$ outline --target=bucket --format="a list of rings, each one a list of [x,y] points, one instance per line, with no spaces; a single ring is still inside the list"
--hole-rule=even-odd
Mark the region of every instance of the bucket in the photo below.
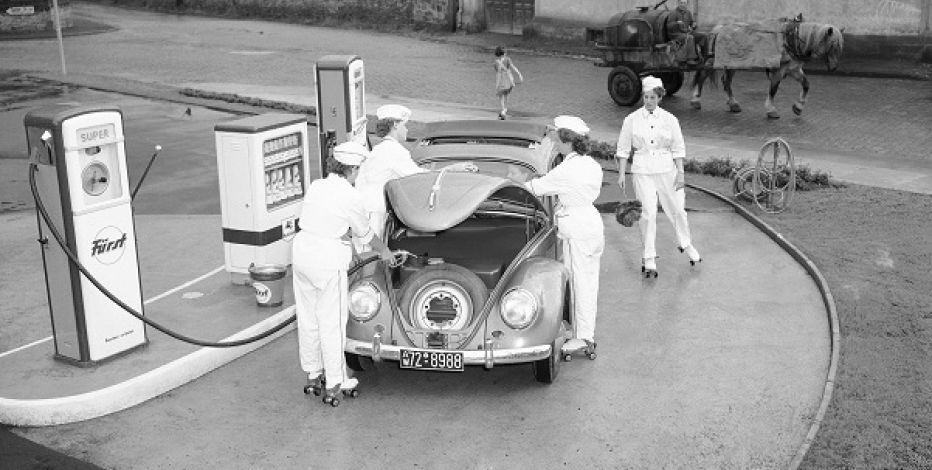
[[[279,306],[283,303],[284,287],[284,280],[287,270],[286,266],[276,265],[257,266],[253,265],[248,268],[255,293],[257,304],[264,307],[274,307]]]

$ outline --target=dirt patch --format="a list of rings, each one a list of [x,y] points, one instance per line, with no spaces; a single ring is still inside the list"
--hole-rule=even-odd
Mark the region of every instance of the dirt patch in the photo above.
[[[0,112],[16,108],[23,103],[33,100],[61,95],[74,88],[67,85],[30,77],[21,72],[0,72]]]
[[[932,468],[932,367],[932,278],[928,274],[932,261],[932,196],[853,185],[843,188],[798,192],[790,209],[780,215],[759,214],[761,218],[802,250],[818,267],[827,280],[836,302],[841,331],[840,362],[831,404],[814,442],[800,468],[807,469],[836,468]],[[730,183],[727,179],[688,174],[687,181],[730,195]]]

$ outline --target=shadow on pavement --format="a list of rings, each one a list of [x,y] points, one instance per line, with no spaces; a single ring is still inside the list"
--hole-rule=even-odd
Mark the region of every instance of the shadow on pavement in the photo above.
[[[9,469],[43,469],[56,470],[60,469],[77,470],[97,470],[102,468],[65,455],[21,437],[13,433],[5,426],[0,425],[0,464],[0,468]]]

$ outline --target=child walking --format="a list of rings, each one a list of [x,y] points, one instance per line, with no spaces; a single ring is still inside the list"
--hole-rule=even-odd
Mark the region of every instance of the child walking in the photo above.
[[[496,95],[499,99],[500,105],[499,119],[503,120],[507,118],[507,106],[508,98],[515,85],[523,82],[523,77],[521,73],[507,55],[505,50],[502,46],[498,46],[495,50],[496,59],[494,65],[496,73]],[[515,80],[515,75],[517,75],[517,83]]]

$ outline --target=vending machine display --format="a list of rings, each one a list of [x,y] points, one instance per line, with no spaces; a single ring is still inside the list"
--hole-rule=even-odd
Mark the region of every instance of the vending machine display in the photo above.
[[[305,191],[303,177],[305,156],[303,152],[304,142],[299,132],[263,141],[262,145],[265,186],[265,197],[266,209],[270,211],[292,202],[302,200]]]

